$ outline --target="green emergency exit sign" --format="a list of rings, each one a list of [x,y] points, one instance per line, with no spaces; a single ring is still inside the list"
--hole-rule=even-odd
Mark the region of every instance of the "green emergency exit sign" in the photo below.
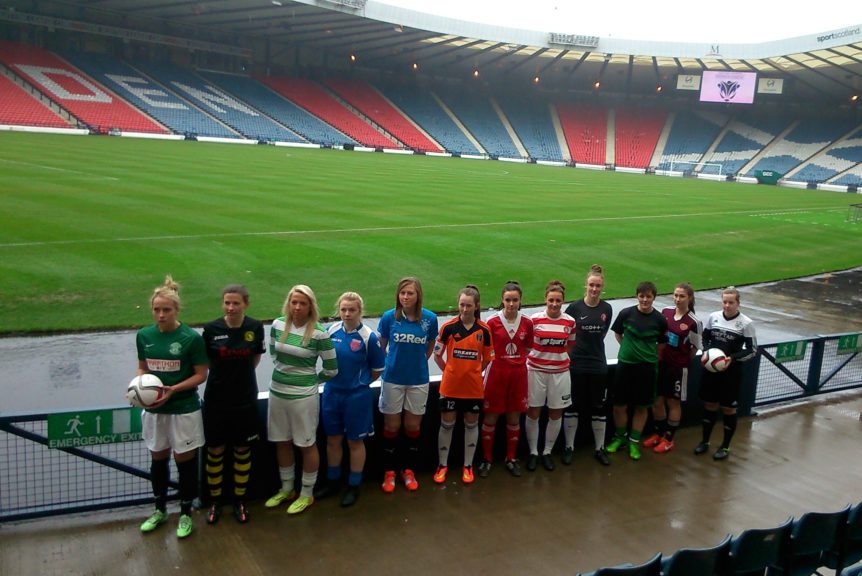
[[[122,408],[118,409],[70,412],[48,415],[48,439],[50,448],[76,448],[97,445],[140,440],[142,437],[141,408]]]

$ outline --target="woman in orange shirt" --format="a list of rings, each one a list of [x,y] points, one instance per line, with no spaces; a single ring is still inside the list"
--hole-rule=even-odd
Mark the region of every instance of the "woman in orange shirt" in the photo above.
[[[486,324],[480,320],[480,297],[478,289],[470,284],[459,292],[459,315],[445,323],[441,328],[434,350],[434,360],[443,372],[440,388],[439,409],[442,417],[438,437],[439,464],[433,480],[440,485],[446,481],[449,450],[458,411],[462,412],[465,427],[463,483],[470,484],[474,479],[472,463],[479,437],[478,422],[483,399],[484,386],[482,372],[495,356],[490,331]]]

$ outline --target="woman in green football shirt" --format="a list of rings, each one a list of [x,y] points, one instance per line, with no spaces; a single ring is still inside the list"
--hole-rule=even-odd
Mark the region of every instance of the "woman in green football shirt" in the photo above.
[[[165,387],[165,397],[142,413],[143,436],[151,455],[151,477],[156,509],[140,528],[143,533],[151,532],[167,520],[166,504],[170,478],[169,459],[172,451],[179,475],[179,493],[181,512],[177,532],[179,539],[191,535],[193,527],[191,516],[192,503],[197,494],[198,480],[197,449],[204,445],[203,425],[197,388],[207,378],[208,360],[203,339],[199,333],[179,321],[177,317],[180,309],[179,285],[168,275],[163,284],[155,289],[150,301],[154,324],[138,331],[136,339],[138,358],[137,374],[151,373],[159,377]]]

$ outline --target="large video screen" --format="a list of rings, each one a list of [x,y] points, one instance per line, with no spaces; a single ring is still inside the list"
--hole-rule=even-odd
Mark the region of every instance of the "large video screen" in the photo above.
[[[753,103],[756,85],[756,72],[719,71],[703,71],[700,95],[700,101],[707,102],[749,104]]]

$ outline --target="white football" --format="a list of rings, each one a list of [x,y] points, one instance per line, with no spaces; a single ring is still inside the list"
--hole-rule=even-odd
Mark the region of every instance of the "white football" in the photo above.
[[[143,408],[148,408],[163,398],[165,394],[165,390],[163,384],[159,378],[152,374],[142,374],[132,379],[128,386],[126,397],[130,405]]]
[[[704,368],[709,371],[714,373],[726,370],[731,361],[720,348],[711,348],[705,351],[704,351],[701,357],[701,362]]]

